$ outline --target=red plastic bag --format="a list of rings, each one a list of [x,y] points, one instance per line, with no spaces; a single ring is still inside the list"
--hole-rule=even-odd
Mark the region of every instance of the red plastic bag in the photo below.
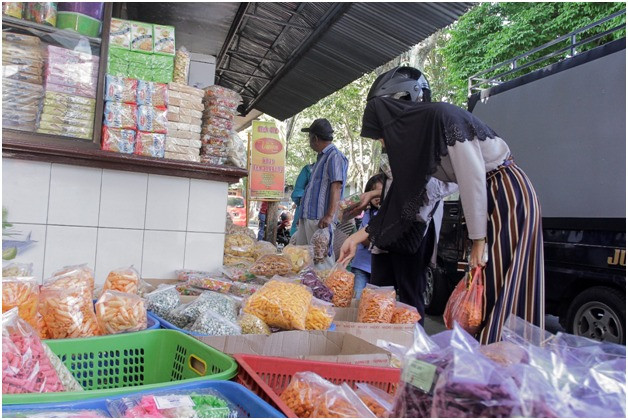
[[[480,329],[482,323],[484,302],[483,296],[484,286],[484,277],[483,268],[478,266],[473,273],[473,277],[470,272],[459,282],[449,299],[445,309],[444,318],[445,326],[449,329],[453,328],[454,321],[458,322],[463,329],[471,334],[476,334]]]

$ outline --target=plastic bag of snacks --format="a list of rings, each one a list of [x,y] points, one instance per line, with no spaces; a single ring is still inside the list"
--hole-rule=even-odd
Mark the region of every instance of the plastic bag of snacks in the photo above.
[[[449,299],[446,306],[444,316],[445,325],[448,329],[452,329],[455,320],[463,328],[472,335],[478,332],[482,323],[484,300],[483,301],[484,280],[483,267],[478,266],[474,271],[472,277],[470,273],[463,278],[458,284]]]
[[[53,273],[52,277],[44,281],[44,287],[49,288],[65,289],[71,287],[82,287],[85,295],[91,302],[94,297],[94,273],[92,269],[87,266],[87,264],[82,264],[80,265],[66,266],[59,270]]]
[[[175,285],[175,287],[177,291],[180,295],[187,296],[199,296],[203,291],[204,290],[188,285],[187,282],[183,282],[185,283],[179,283]]]
[[[205,93],[205,98],[208,100],[215,98],[222,98],[229,99],[240,102],[242,101],[241,95],[234,91],[230,89],[217,85],[212,85],[204,89]]]
[[[32,275],[33,269],[33,263],[10,263],[2,268],[2,277],[27,277]]]
[[[132,266],[129,267],[121,268],[111,271],[107,277],[103,286],[103,291],[112,290],[126,293],[137,294],[139,289],[140,280],[140,276],[137,270]]]
[[[23,2],[24,7],[23,10],[23,19],[50,26],[56,27],[57,17],[57,2]]]
[[[256,260],[252,257],[242,257],[225,254],[223,257],[223,262],[224,266],[251,266]]]
[[[357,322],[368,323],[391,323],[392,318],[396,303],[396,293],[393,286],[383,287],[379,287],[369,284],[367,284],[363,291],[359,302]]]
[[[154,107],[162,108],[168,106],[168,86],[162,83],[158,83],[140,80],[137,86],[137,102],[141,105],[150,105]]]
[[[17,308],[20,317],[31,325],[35,331],[39,330],[38,326],[37,315],[39,300],[39,289],[38,282],[32,277],[4,277],[2,280],[2,313],[6,312],[11,309]]]
[[[166,319],[180,328],[184,328],[195,321],[203,313],[210,310],[231,321],[237,320],[237,306],[235,301],[229,296],[209,291],[205,291],[200,294],[197,299],[187,304],[180,305],[168,314]]]
[[[210,276],[214,274],[212,272],[206,271],[194,270],[188,269],[185,269],[181,270],[175,270],[176,276],[177,274],[177,279],[181,281],[187,281],[193,276]]]
[[[313,259],[315,264],[319,264],[323,262],[327,256],[331,255],[332,237],[332,231],[330,226],[329,228],[319,229],[315,231],[311,239],[310,243],[313,247]]]
[[[313,246],[307,246],[289,245],[283,248],[283,254],[290,258],[291,262],[292,262],[293,272],[297,273],[304,269],[312,264],[313,260]]]
[[[17,307],[2,315],[2,394],[57,392],[65,391],[55,370],[47,357],[38,335],[29,324],[19,317]]]
[[[343,382],[340,386],[335,386],[324,393],[316,400],[316,405],[312,415],[313,418],[373,418],[375,416],[350,387],[350,386]]]
[[[257,237],[253,230],[249,229],[249,228],[233,224],[229,225],[231,226],[227,226],[226,233],[229,234],[243,234],[249,237],[254,241],[255,241]]]
[[[242,334],[259,334],[270,335],[271,331],[267,324],[262,320],[256,316],[248,313],[242,313],[238,319],[238,323],[241,329]]]
[[[390,322],[394,324],[412,324],[416,323],[420,321],[421,317],[416,308],[412,306],[399,302],[397,302]]]
[[[271,243],[266,241],[258,241],[254,246],[253,254],[254,258],[258,259],[259,258],[264,255],[273,255],[277,253],[277,247]]]
[[[168,130],[167,126],[168,122],[167,117],[167,109],[163,108],[159,108],[151,105],[139,105],[137,112],[137,126],[139,131],[154,133],[167,134]]]
[[[258,284],[252,283],[232,282],[231,287],[229,291],[230,294],[240,297],[246,297],[250,296],[262,287]]]
[[[338,307],[349,307],[353,298],[354,278],[354,274],[348,271],[340,264],[336,264],[325,281],[325,286],[329,288],[333,293],[332,303]]]
[[[263,320],[268,326],[288,330],[305,330],[306,326],[306,319],[312,295],[306,287],[292,283],[284,282],[275,280],[271,280],[249,298],[246,302],[243,311],[256,316]]]
[[[387,418],[391,415],[393,407],[394,396],[389,394],[381,389],[365,383],[356,383],[356,394],[375,416],[379,418]]]
[[[233,281],[248,283],[256,280],[256,276],[250,273],[249,269],[252,264],[244,263],[243,264],[231,266],[223,266],[220,271],[228,278]]]
[[[165,155],[165,150],[166,134],[138,131],[135,138],[134,153],[136,155],[152,157],[163,158]]]
[[[71,338],[88,337],[101,335],[101,329],[98,324],[94,310],[93,302],[91,298],[91,293],[86,291],[84,286],[78,284],[75,286],[69,286],[65,288],[57,288],[46,286],[42,286],[40,294],[40,302],[39,311],[48,330],[49,337],[54,339],[63,338]]]
[[[180,304],[180,296],[175,285],[170,285],[162,284],[155,290],[145,295],[145,298],[147,309],[162,318],[168,314],[172,310]]]
[[[203,313],[192,323],[188,325],[185,329],[196,333],[205,334],[212,336],[221,335],[240,335],[242,332],[240,326],[236,323],[229,320],[223,317],[211,310],[208,310]]]
[[[292,272],[292,265],[289,259],[282,255],[273,254],[273,255],[268,254],[260,257],[251,267],[249,271],[253,274],[257,276],[271,277],[275,275],[285,276]]]
[[[328,330],[331,326],[335,315],[335,311],[332,304],[315,298],[313,298],[309,306],[306,319],[306,330]]]
[[[176,51],[174,65],[173,82],[187,85],[188,81],[188,77],[191,58],[190,54],[186,48],[183,46]]]
[[[340,201],[338,205],[338,214],[337,216],[339,220],[344,221],[348,220],[350,214],[354,207],[356,207],[360,203],[361,193],[356,193]]]
[[[240,233],[234,234],[227,234],[225,237],[224,252],[228,255],[238,256],[253,257],[255,244],[253,239],[245,235]]]
[[[137,104],[137,94],[138,80],[134,79],[115,76],[107,74],[106,78],[105,101],[122,102],[132,104]]]
[[[223,394],[209,387],[202,387],[193,390],[171,391],[156,391],[150,394],[108,399],[106,405],[113,418],[235,418],[246,417],[242,410],[229,401]]]
[[[51,364],[57,373],[59,379],[63,386],[65,391],[69,392],[76,391],[84,391],[83,387],[79,384],[67,367],[63,363],[56,354],[52,352],[46,343],[42,343],[42,346],[48,359],[50,360]]]
[[[314,272],[318,277],[321,281],[325,282],[329,276],[332,271],[331,269],[327,269],[325,270],[314,270]]]
[[[193,286],[204,290],[208,290],[221,293],[229,293],[232,286],[232,282],[226,279],[222,279],[216,276],[210,276],[194,274],[189,276],[187,283],[189,286]]]
[[[103,125],[103,132],[101,146],[102,150],[129,154],[133,153],[135,145],[135,130],[129,129],[121,129],[111,128]]]
[[[313,294],[315,298],[328,302],[332,302],[333,297],[333,293],[323,282],[312,268],[309,267],[299,273],[299,277],[302,284],[307,287],[311,289]]]
[[[281,394],[279,398],[300,418],[311,418],[316,407],[317,402],[326,391],[336,386],[313,372],[298,372],[292,378],[291,382]]]
[[[37,322],[37,330],[41,339],[49,339],[50,337],[48,330],[48,329],[43,318],[43,317],[39,311],[38,311],[36,316]]]
[[[2,14],[13,17],[18,19],[22,19],[23,15],[23,2],[2,2]]]
[[[109,290],[104,292],[95,305],[97,319],[101,327],[106,334],[113,334],[125,332],[134,332],[146,329],[147,325],[147,315],[144,300],[133,294]]]
[[[103,124],[111,128],[128,129],[137,129],[137,106],[133,104],[128,104],[117,102],[106,102],[105,105],[104,116],[104,120]]]

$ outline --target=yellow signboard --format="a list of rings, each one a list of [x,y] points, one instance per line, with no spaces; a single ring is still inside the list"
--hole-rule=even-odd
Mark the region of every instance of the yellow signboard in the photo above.
[[[252,130],[251,155],[249,173],[250,196],[251,200],[277,201],[281,200],[284,194],[285,174],[285,161],[286,153],[284,140],[280,138],[279,131],[273,122],[252,121]]]

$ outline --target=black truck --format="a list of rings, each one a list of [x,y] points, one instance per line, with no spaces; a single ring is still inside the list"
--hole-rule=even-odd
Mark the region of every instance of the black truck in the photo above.
[[[558,316],[561,325],[567,332],[594,339],[626,344],[626,218],[625,214],[626,170],[626,72],[625,37],[565,59],[546,67],[470,95],[468,109],[495,130],[509,144],[516,163],[528,174],[538,194],[543,214],[546,314]],[[449,295],[464,273],[471,243],[468,239],[461,205],[456,196],[444,202],[444,216],[440,236],[437,266],[429,270],[428,288],[425,294],[427,314],[442,314]]]

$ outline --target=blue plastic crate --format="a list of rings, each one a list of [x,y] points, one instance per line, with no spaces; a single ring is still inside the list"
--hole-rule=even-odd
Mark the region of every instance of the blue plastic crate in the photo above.
[[[198,337],[202,337],[209,336],[208,334],[204,334],[191,331],[179,328],[166,320],[149,311],[148,312],[149,316],[153,317],[161,324],[161,328],[168,329],[176,330],[183,333],[193,336]],[[328,331],[335,331],[336,325],[332,323]]]
[[[141,392],[117,395],[112,397],[54,403],[10,405],[2,405],[3,417],[11,417],[11,412],[25,410],[35,410],[68,409],[76,410],[85,409],[99,409],[108,412],[106,405],[106,400],[145,395],[157,392],[187,390],[208,387],[220,392],[230,401],[244,411],[248,417],[255,418],[283,418],[285,416],[242,385],[228,381],[211,381],[210,380],[184,384],[165,386]]]

